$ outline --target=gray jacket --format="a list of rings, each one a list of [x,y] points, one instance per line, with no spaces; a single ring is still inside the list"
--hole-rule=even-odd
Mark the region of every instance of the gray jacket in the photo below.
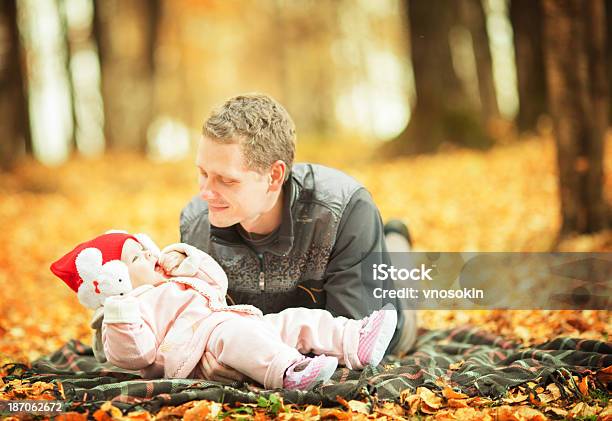
[[[284,204],[282,222],[273,240],[264,247],[254,247],[240,233],[236,226],[221,228],[210,226],[207,203],[196,196],[183,209],[180,220],[181,241],[194,246],[208,253],[217,260],[227,273],[229,281],[228,303],[251,304],[261,309],[264,314],[279,312],[290,307],[323,308],[335,315],[358,319],[381,307],[384,303],[373,295],[374,288],[383,286],[362,272],[361,262],[367,261],[370,268],[372,263],[390,263],[384,239],[382,219],[368,191],[357,181],[340,171],[314,164],[295,164],[284,188]],[[397,342],[403,323],[403,312],[398,311],[398,328],[389,350]],[[400,303],[392,302],[399,309]]]

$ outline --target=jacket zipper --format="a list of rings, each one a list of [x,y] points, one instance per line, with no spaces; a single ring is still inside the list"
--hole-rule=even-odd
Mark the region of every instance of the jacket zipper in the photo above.
[[[264,265],[263,254],[261,253],[257,253],[257,257],[259,261],[260,268],[259,279],[259,287],[261,292],[265,292],[265,280]]]
[[[249,250],[256,255],[260,267],[260,271],[258,279],[258,283],[260,292],[265,292],[265,277],[264,258],[262,253],[257,252],[251,248],[245,245],[239,244],[235,244],[220,240],[218,237],[214,236],[210,239],[218,244],[223,244],[228,245],[232,247],[240,247],[245,248]]]

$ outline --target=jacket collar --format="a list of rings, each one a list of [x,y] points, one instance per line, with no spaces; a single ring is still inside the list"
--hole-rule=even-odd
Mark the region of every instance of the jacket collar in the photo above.
[[[279,256],[286,256],[292,250],[294,239],[293,222],[294,224],[292,209],[296,201],[298,194],[297,182],[292,174],[284,185],[283,207],[281,223],[278,232],[276,241],[267,247],[266,251]],[[210,230],[212,242],[225,243],[229,245],[245,245],[244,242],[237,229],[238,223],[230,227],[224,228],[215,227],[211,225]]]

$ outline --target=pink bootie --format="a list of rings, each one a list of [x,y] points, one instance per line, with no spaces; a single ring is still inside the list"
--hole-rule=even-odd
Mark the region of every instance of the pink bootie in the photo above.
[[[359,360],[363,366],[370,365],[378,365],[383,358],[396,329],[397,321],[397,313],[395,309],[391,304],[387,304],[380,310],[374,312],[369,316],[363,319],[363,324],[360,333],[357,354]]]
[[[294,363],[286,370],[282,388],[294,390],[310,390],[319,383],[329,380],[337,368],[338,362],[337,358],[323,355],[319,355],[312,358],[308,357]]]

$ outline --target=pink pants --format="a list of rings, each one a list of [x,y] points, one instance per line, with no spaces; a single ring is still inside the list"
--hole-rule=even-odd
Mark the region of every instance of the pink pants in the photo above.
[[[334,317],[325,310],[300,308],[289,308],[279,313],[266,315],[263,319],[259,318],[239,315],[223,322],[212,330],[206,349],[216,357],[217,361],[234,369],[261,383],[267,388],[282,388],[284,372],[293,363],[301,359],[303,354],[312,353],[338,357],[339,363],[353,369],[363,368],[357,357],[360,321],[339,317]]]

